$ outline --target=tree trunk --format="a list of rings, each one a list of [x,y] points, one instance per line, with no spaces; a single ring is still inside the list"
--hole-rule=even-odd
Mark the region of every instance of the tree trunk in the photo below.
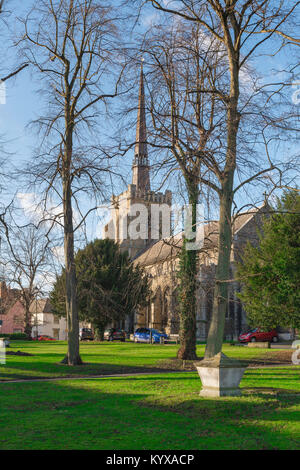
[[[64,217],[64,246],[65,262],[66,284],[66,310],[68,334],[68,350],[67,355],[62,362],[71,365],[78,365],[82,364],[79,352],[79,324],[77,300],[77,288],[76,271],[74,257],[74,242],[73,221],[71,187],[69,175],[67,174],[63,181],[63,195]]]
[[[230,273],[230,260],[232,240],[232,224],[231,219],[233,198],[234,194],[233,190],[234,178],[236,166],[237,142],[237,137],[240,121],[240,115],[238,111],[239,89],[239,57],[238,53],[234,53],[230,46],[227,47],[230,51],[229,56],[229,61],[231,80],[230,98],[228,103],[227,116],[227,141],[226,162],[222,180],[222,187],[219,196],[220,200],[220,204],[218,254],[218,262],[216,272],[212,317],[210,325],[205,353],[205,358],[210,358],[221,352],[223,340],[225,323],[225,319],[228,302],[228,284]]]
[[[31,318],[31,314],[29,308],[30,307],[25,306],[25,322],[24,333],[26,334],[27,340],[31,340],[32,338],[32,329]]]
[[[180,347],[177,354],[177,358],[184,360],[197,360],[196,349],[196,287],[197,265],[197,250],[187,250],[186,245],[187,241],[184,237],[180,263],[180,271],[179,275],[180,281],[180,285],[179,289],[180,295],[180,309],[179,313],[180,323]],[[189,191],[189,202],[192,207],[192,223],[193,229],[195,231],[197,219],[196,221],[198,193],[196,188],[192,188],[194,189]]]
[[[222,348],[226,314],[228,302],[228,283],[230,271],[230,260],[232,237],[231,217],[232,199],[232,190],[227,193],[222,194],[220,201],[219,237],[218,256],[218,262],[216,272],[213,306],[212,316],[207,340],[207,344],[205,353],[205,357],[208,358],[212,357],[221,352]]]

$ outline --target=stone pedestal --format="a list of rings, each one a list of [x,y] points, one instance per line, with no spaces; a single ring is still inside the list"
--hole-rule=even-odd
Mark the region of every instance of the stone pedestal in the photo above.
[[[202,389],[200,392],[200,396],[205,397],[240,396],[241,392],[239,385],[246,368],[246,365],[239,361],[229,358],[222,353],[221,353],[209,359],[205,359],[202,361],[195,363],[196,368],[202,383]]]
[[[270,342],[249,342],[248,345],[248,347],[253,348],[268,348],[266,349],[270,348]]]

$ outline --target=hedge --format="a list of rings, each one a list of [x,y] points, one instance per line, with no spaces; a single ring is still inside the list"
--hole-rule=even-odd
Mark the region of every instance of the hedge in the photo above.
[[[19,333],[5,334],[1,334],[0,332],[0,338],[8,338],[12,340],[26,340],[27,338],[26,334],[24,333]]]

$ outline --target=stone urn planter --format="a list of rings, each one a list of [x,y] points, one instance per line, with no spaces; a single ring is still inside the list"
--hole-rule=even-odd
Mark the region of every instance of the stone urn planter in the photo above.
[[[205,397],[240,396],[242,394],[239,385],[245,370],[247,366],[242,362],[229,358],[222,353],[220,353],[212,358],[203,360],[196,363],[194,363],[202,383],[202,389],[200,392],[200,396]]]

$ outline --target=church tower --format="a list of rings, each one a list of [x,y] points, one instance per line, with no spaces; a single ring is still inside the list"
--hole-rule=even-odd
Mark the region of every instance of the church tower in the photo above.
[[[138,110],[138,114],[136,134],[136,141],[134,159],[132,169],[132,184],[136,186],[136,191],[141,194],[145,194],[150,191],[150,171],[148,158],[147,139],[146,117],[145,106],[145,98],[144,81],[143,64],[141,68]]]
[[[170,209],[172,202],[172,192],[167,190],[164,194],[160,192],[157,193],[151,190],[150,177],[150,169],[148,153],[145,96],[143,64],[142,63],[141,68],[139,89],[137,122],[136,133],[136,141],[132,167],[132,184],[129,184],[126,190],[118,196],[113,196],[111,200],[112,207],[111,214],[111,219],[104,229],[104,238],[109,238],[114,240],[119,243],[122,251],[128,251],[132,259],[149,247],[155,241],[161,238],[162,233],[160,229],[154,230],[153,213],[159,214],[159,227],[163,216],[166,219],[171,229],[171,213]],[[137,228],[132,236],[132,226],[136,226]]]

